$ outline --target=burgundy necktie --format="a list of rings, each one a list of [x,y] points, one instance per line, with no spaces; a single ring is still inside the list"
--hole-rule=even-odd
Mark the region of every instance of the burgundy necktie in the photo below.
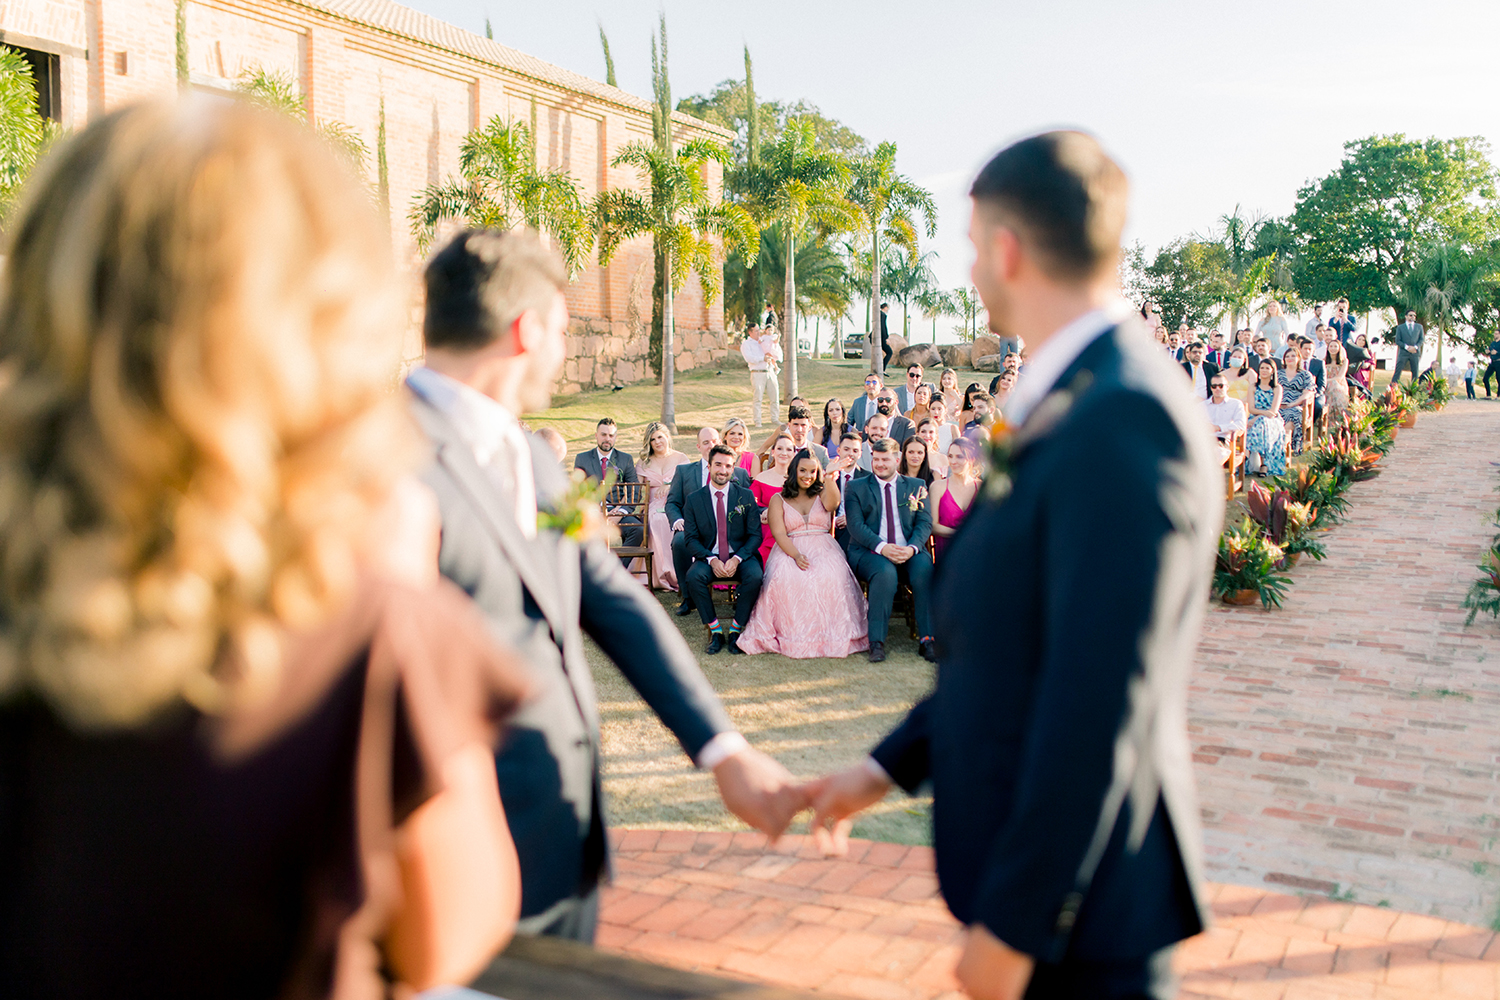
[[[715,491],[716,503],[717,534],[718,554],[720,560],[726,563],[730,556],[730,552],[727,534],[727,521],[725,503],[725,494],[721,491]]]
[[[894,545],[896,541],[895,528],[895,516],[893,502],[893,484],[885,483],[885,509],[887,526],[886,537],[887,543]]]

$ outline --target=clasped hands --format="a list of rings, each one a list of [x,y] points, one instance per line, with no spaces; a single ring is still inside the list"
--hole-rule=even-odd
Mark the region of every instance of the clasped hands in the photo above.
[[[886,543],[880,548],[880,554],[896,565],[900,565],[910,560],[915,554],[917,550],[912,546],[902,546]]]
[[[716,577],[722,579],[732,578],[736,573],[741,562],[740,557],[736,554],[726,561],[722,561],[716,556],[711,556],[707,562]]]

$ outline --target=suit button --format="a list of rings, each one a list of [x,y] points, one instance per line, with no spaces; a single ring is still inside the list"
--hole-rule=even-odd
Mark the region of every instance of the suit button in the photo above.
[[[1075,892],[1067,895],[1064,899],[1062,908],[1057,918],[1055,929],[1057,933],[1066,933],[1071,931],[1076,922],[1077,914],[1082,902],[1082,896]]]

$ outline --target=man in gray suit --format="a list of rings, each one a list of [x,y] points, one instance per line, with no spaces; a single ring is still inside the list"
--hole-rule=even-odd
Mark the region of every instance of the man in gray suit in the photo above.
[[[701,769],[712,770],[727,808],[772,837],[782,832],[803,801],[784,768],[748,745],[733,726],[684,641],[648,592],[633,580],[600,540],[560,533],[539,520],[538,513],[567,513],[567,481],[544,443],[520,429],[519,416],[546,408],[565,356],[567,270],[532,232],[469,231],[460,234],[430,261],[426,273],[426,366],[411,373],[413,414],[432,442],[434,456],[423,477],[437,497],[442,516],[440,571],[471,595],[494,630],[531,663],[539,693],[514,716],[496,756],[500,792],[520,860],[522,880],[521,932],[592,940],[597,919],[599,882],[609,873],[600,781],[599,714],[582,638],[586,631],[611,658]]]
[[[1425,330],[1417,321],[1417,313],[1409,310],[1406,314],[1404,323],[1397,326],[1390,335],[1390,342],[1396,346],[1397,355],[1391,381],[1392,386],[1399,381],[1403,368],[1410,368],[1413,383],[1418,379],[1420,371],[1420,361],[1425,338]]]

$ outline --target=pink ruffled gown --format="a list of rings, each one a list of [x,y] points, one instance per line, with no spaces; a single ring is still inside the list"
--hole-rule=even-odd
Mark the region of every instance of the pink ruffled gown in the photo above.
[[[739,647],[746,653],[777,653],[792,658],[844,657],[867,648],[867,603],[839,545],[829,530],[831,516],[818,501],[807,520],[789,504],[784,505],[785,526],[797,549],[810,561],[805,572],[778,546],[772,549],[765,567],[763,585],[747,625],[739,638]]]

